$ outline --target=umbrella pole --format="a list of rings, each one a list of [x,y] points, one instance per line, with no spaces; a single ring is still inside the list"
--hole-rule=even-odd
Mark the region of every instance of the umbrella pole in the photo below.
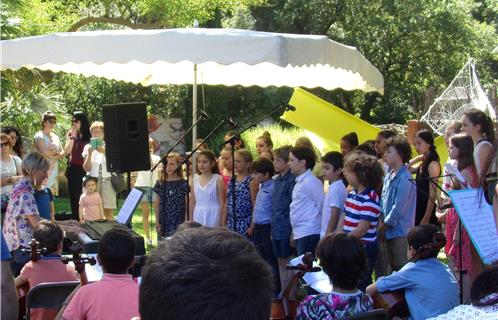
[[[197,120],[197,107],[198,109],[197,102],[197,64],[194,64],[194,77],[193,86],[192,107],[192,123],[194,124]],[[193,128],[192,133],[192,146],[191,150],[194,150],[197,137],[197,126],[196,124]],[[196,174],[196,156],[194,153],[192,156],[192,174]]]

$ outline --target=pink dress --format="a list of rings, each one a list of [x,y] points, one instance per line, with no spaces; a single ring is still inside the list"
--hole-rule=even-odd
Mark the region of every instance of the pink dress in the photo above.
[[[454,208],[450,208],[447,213],[446,220],[446,235],[447,243],[445,249],[446,254],[454,258],[455,268],[459,269],[461,268],[467,271],[468,275],[472,277],[472,261],[471,248],[472,244],[468,234],[463,225],[462,226],[461,243],[462,261],[462,265],[460,265],[460,252],[458,236],[459,236],[458,229],[459,218]],[[462,170],[462,173],[466,172],[472,177],[470,182],[467,182],[467,188],[475,188],[479,186],[477,174],[475,167],[468,167]]]
[[[100,207],[102,203],[102,200],[98,192],[94,192],[90,194],[87,193],[83,193],[80,198],[79,205],[83,210],[83,214],[84,220],[88,220],[90,221],[97,220],[102,218],[100,212]]]

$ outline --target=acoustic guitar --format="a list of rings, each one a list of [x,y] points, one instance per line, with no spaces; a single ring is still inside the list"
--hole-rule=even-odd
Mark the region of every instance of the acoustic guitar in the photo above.
[[[404,290],[398,290],[394,291],[390,291],[382,293],[378,293],[372,297],[374,304],[374,308],[378,309],[378,308],[386,310],[389,314],[389,318],[398,317],[402,318],[410,315],[408,307],[405,298]]]

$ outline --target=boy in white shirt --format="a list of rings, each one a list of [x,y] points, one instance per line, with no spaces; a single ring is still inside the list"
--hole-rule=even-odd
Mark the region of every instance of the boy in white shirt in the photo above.
[[[324,238],[325,235],[335,232],[340,218],[342,215],[344,209],[344,205],[347,195],[346,187],[342,179],[343,157],[341,153],[335,151],[326,153],[321,159],[322,163],[322,170],[323,178],[329,180],[329,187],[325,197],[322,213],[320,239]]]

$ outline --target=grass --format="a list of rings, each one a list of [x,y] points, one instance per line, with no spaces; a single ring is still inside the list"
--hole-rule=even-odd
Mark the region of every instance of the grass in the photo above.
[[[145,238],[145,234],[143,228],[142,212],[140,204],[135,211],[132,218],[132,227],[135,232],[141,235]],[[64,211],[69,212],[71,211],[70,206],[70,202],[68,198],[56,197],[54,201],[55,207],[55,211],[58,212]],[[157,235],[155,227],[155,216],[153,208],[149,208],[150,212],[150,225],[151,237],[153,240],[153,246],[157,245]],[[118,199],[118,208],[114,212],[114,217],[116,218],[120,208],[123,205],[124,199]],[[146,250],[149,251],[152,247],[146,245]]]

